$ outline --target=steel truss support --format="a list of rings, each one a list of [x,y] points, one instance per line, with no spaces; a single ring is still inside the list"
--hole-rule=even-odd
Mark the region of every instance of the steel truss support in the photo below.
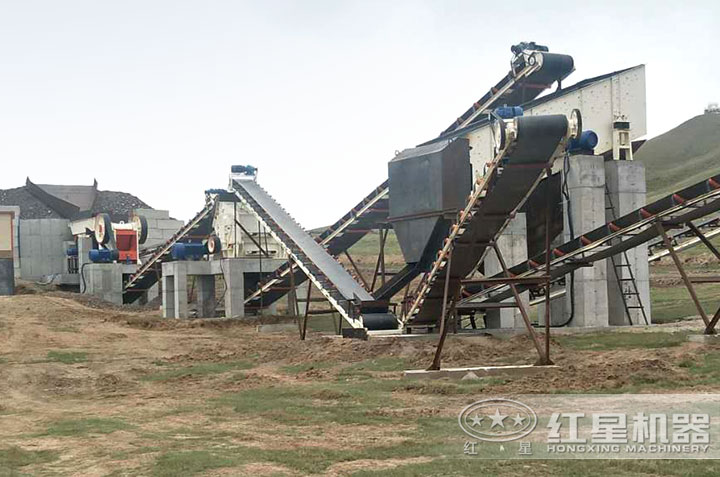
[[[717,311],[711,321],[708,317],[698,298],[691,280],[688,276],[681,261],[678,256],[671,241],[666,232],[665,227],[660,221],[656,221],[655,226],[663,240],[665,247],[669,252],[675,265],[678,270],[685,285],[698,312],[706,326],[705,330],[705,334],[715,334],[714,327],[720,316],[720,310]],[[701,234],[698,229],[697,233]]]
[[[446,273],[444,287],[442,314],[440,318],[440,337],[432,363],[428,369],[429,370],[439,370],[441,363],[441,356],[447,334],[449,327],[448,321],[454,313],[454,308],[459,293],[455,295],[450,306],[451,312],[448,314],[448,297],[449,285],[451,280],[450,273],[453,253],[453,249],[451,248],[447,255],[447,260],[445,266]]]
[[[514,283],[509,283],[509,285],[526,327],[538,353],[539,358],[535,365],[548,365],[553,364],[549,357],[549,349],[546,354],[546,351],[530,321],[526,306],[522,301],[518,289]],[[497,244],[493,241],[492,247],[495,252],[504,274],[508,278],[512,278],[503,256]],[[545,348],[549,348],[549,343],[546,336]],[[549,307],[549,300],[546,306]]]

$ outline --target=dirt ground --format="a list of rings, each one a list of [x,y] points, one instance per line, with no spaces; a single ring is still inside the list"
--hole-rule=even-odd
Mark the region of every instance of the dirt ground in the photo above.
[[[403,381],[402,368],[425,368],[433,357],[435,338],[379,338],[366,341],[348,340],[312,333],[304,343],[293,333],[257,334],[254,325],[225,320],[163,320],[157,310],[124,311],[93,300],[78,301],[77,296],[59,292],[0,297],[0,467],[0,475],[137,475],[248,475],[303,474],[348,475],[361,470],[382,471],[430,462],[434,458],[415,455],[365,457],[359,454],[327,458],[343,449],[402,443],[398,430],[414,431],[418,416],[438,416],[453,419],[458,409],[479,397],[461,392],[453,384]],[[682,341],[671,346],[586,349],[559,336],[553,340],[553,359],[561,368],[556,372],[514,379],[491,379],[476,389],[488,394],[536,393],[621,390],[639,381],[657,384],[653,392],[664,392],[662,382],[694,392],[719,391],[720,386],[709,379],[699,383],[682,363],[702,358],[709,346]],[[372,403],[369,423],[351,422],[344,425],[313,423],[284,423],[244,410],[254,398],[262,409],[265,391],[276,397],[296,389],[307,389],[315,405],[342,401],[349,396]],[[534,363],[535,355],[530,340],[523,335],[504,339],[487,336],[449,337],[442,365],[457,366]],[[307,452],[321,448],[328,464],[316,467],[252,455],[251,450],[282,449]],[[186,450],[214,453],[209,465],[196,467],[197,460],[185,467],[171,460]],[[227,449],[245,449],[244,457],[219,459]],[[391,384],[371,396],[367,383]],[[383,396],[391,396],[393,404],[383,403]],[[207,448],[198,445],[205,441],[214,443]],[[685,327],[700,326],[695,322],[686,322]],[[677,333],[677,324],[667,334]],[[382,424],[387,417],[392,426]]]

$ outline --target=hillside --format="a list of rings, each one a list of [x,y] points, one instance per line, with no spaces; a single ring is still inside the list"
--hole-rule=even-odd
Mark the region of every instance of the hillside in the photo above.
[[[714,174],[720,173],[720,114],[705,114],[694,117],[671,130],[646,142],[636,153],[634,159],[643,162],[646,167],[648,202],[700,181]]]

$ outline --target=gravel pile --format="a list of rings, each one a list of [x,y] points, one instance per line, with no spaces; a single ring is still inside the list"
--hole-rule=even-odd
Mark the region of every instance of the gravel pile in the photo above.
[[[92,209],[93,214],[101,212],[108,213],[113,222],[127,221],[133,209],[138,208],[152,208],[132,194],[113,191],[98,191],[96,199]],[[20,219],[62,218],[63,217],[34,196],[24,187],[0,190],[0,205],[20,206]]]
[[[15,189],[0,190],[0,205],[15,206],[20,206],[20,219],[63,218],[60,215],[35,197],[24,187],[14,188]]]
[[[134,195],[122,192],[110,191],[98,191],[96,199],[93,208],[93,214],[102,212],[110,214],[112,222],[127,221],[133,210],[137,208],[152,208]]]

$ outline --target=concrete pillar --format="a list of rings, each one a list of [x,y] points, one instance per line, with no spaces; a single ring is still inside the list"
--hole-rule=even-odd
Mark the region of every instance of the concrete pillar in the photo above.
[[[225,299],[225,314],[226,318],[241,318],[245,316],[244,309],[244,292],[243,259],[222,259],[222,269],[224,274],[226,286]]]
[[[215,307],[216,303],[215,290],[215,275],[198,275],[196,278],[197,300],[197,314],[198,318],[211,318],[215,317]]]
[[[164,318],[175,318],[174,303],[174,276],[170,275],[166,270],[166,265],[171,265],[168,263],[163,265],[162,286],[162,309]]]
[[[305,300],[307,299],[308,288],[312,285],[309,279],[300,284],[296,286],[296,292],[298,300],[297,306],[298,308],[298,316],[304,316],[305,312],[307,308],[308,304]],[[289,307],[290,310],[290,304]]]
[[[563,243],[605,224],[605,178],[604,159],[599,156],[577,155],[569,158],[569,170],[562,180],[567,182],[569,201],[563,196],[564,220]],[[563,323],[573,316],[568,326],[583,327],[608,327],[607,269],[604,259],[588,267],[581,267],[574,272],[574,278],[569,273],[566,279],[566,303]]]
[[[497,244],[508,268],[527,260],[527,237],[526,218],[524,213],[519,213],[511,221],[501,236],[497,239]],[[501,309],[487,310],[485,318],[485,323],[487,328],[520,328],[525,326],[519,308],[505,308]],[[502,268],[494,250],[490,250],[484,263],[485,275],[491,276],[502,272]],[[521,295],[521,301],[527,306],[529,299],[529,293],[524,291]],[[510,298],[505,302],[514,302],[514,298]]]
[[[565,312],[566,302],[565,296],[551,299],[550,304],[550,313],[551,311],[550,320],[551,326],[563,326],[568,317]],[[545,322],[545,304],[543,302],[537,305],[537,310],[538,322],[540,326],[544,326]]]
[[[163,307],[163,317],[168,318],[189,318],[188,303],[187,283],[188,271],[188,262],[182,261],[162,263]]]
[[[646,193],[645,170],[643,163],[633,161],[609,161],[604,164],[607,185],[609,193],[608,198],[612,203],[616,217],[613,217],[613,210],[606,210],[606,222],[625,215],[646,205]],[[617,266],[617,275],[623,278],[630,278],[630,268],[634,277],[641,302],[649,323],[651,319],[651,309],[647,242],[629,251],[624,254],[619,254],[614,257],[615,265],[627,264],[631,267]],[[630,281],[618,282],[612,261],[607,259],[607,270],[610,325],[628,325],[628,319],[623,302],[623,294],[620,287],[621,282],[626,294],[636,291]],[[645,321],[641,309],[630,309],[630,317],[633,325],[644,325]],[[625,295],[629,306],[638,306],[637,296]]]
[[[84,276],[86,287],[83,293],[93,295],[99,297],[104,300],[117,305],[123,305],[123,264],[111,263],[90,263],[85,268]]]
[[[187,264],[183,261],[179,261],[177,262],[173,262],[174,274],[174,287],[173,298],[174,318],[188,318],[189,316],[188,306],[187,279]]]

